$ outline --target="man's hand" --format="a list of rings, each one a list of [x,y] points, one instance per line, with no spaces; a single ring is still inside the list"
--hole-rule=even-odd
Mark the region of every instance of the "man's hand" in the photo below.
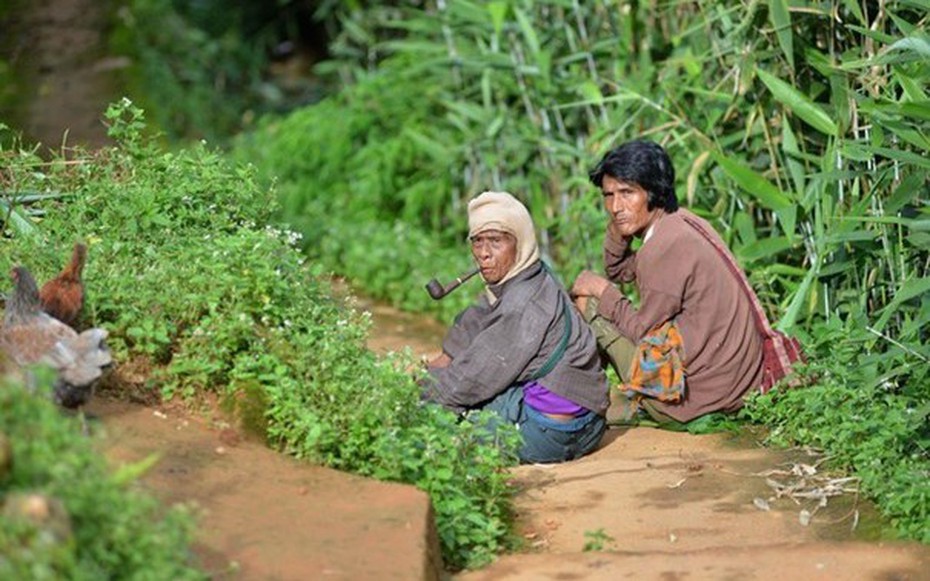
[[[453,360],[444,352],[443,352],[429,360],[426,364],[428,368],[443,368],[448,366]]]
[[[613,241],[618,244],[622,244],[624,247],[628,247],[633,240],[633,236],[624,236],[621,225],[612,220],[608,222],[607,229],[607,239]]]
[[[589,297],[595,297],[599,299],[610,283],[607,279],[585,269],[577,278],[570,292],[570,296],[574,299],[574,304],[582,315],[586,314],[587,304]]]
[[[594,297],[599,299],[610,284],[609,280],[588,270],[583,270],[576,279],[570,292],[571,296],[575,298],[582,297]]]

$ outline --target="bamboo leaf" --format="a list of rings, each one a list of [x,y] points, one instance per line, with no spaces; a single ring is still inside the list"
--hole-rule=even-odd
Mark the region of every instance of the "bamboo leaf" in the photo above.
[[[843,3],[846,8],[855,15],[857,19],[860,24],[867,24],[864,16],[857,0],[843,0]]]
[[[765,238],[743,246],[736,249],[736,253],[741,263],[750,263],[762,259],[768,258],[792,248],[793,244],[787,237],[780,236],[778,237]]]
[[[818,276],[822,279],[838,274],[847,272],[850,270],[851,266],[850,262],[846,260],[838,260],[821,268]]]
[[[927,182],[927,172],[918,171],[910,175],[906,176],[895,190],[885,205],[885,211],[892,214],[896,213],[905,205],[909,203],[920,193]]]
[[[702,170],[704,165],[710,156],[711,151],[704,151],[697,156],[692,164],[691,168],[687,177],[687,185],[686,194],[689,206],[693,207],[698,178]]]
[[[916,154],[912,152],[899,150],[883,147],[876,147],[872,149],[876,155],[886,157],[903,163],[916,165],[921,167],[930,169],[930,159],[922,155]]]
[[[838,133],[837,125],[823,109],[812,101],[805,95],[781,80],[763,70],[757,66],[755,70],[758,76],[768,88],[776,99],[809,125],[824,134],[835,137]]]
[[[513,9],[520,29],[534,59],[540,50],[540,44],[536,33],[532,23],[524,12],[515,6]]]
[[[874,326],[877,331],[882,331],[887,324],[888,321],[897,311],[901,304],[913,298],[930,293],[930,277],[919,277],[921,278],[910,279],[904,282],[898,290],[891,302],[884,308],[881,316]]]
[[[918,248],[925,250],[930,250],[930,234],[924,232],[916,231],[907,236],[907,239],[909,243]]]
[[[782,210],[792,206],[792,200],[777,187],[752,169],[733,159],[729,158],[718,152],[714,152],[714,157],[717,162],[728,175],[745,191],[754,197],[768,209],[776,211]]]
[[[772,24],[775,29],[779,44],[787,59],[790,68],[793,72],[795,68],[793,49],[793,34],[791,26],[791,18],[789,13],[787,0],[769,0],[769,14]]]
[[[899,69],[894,71],[893,76],[904,92],[904,97],[912,103],[926,103],[927,101],[923,88],[924,78],[918,79],[906,74],[903,70]]]
[[[789,123],[782,123],[782,149],[785,155],[788,172],[792,179],[796,199],[800,199],[804,203],[805,209],[809,209],[811,200],[803,196],[805,189],[806,182],[804,168],[802,164],[797,161],[797,157],[801,154],[794,131]]]
[[[871,241],[879,235],[877,232],[866,230],[854,230],[856,231],[840,232],[835,232],[830,234],[825,237],[825,242],[835,244],[841,244],[849,242]]]
[[[734,227],[739,234],[740,239],[745,246],[756,242],[757,238],[753,221],[749,214],[743,211],[738,211],[733,219]]]
[[[907,52],[913,52],[925,59],[930,59],[930,43],[926,38],[916,37],[908,37],[897,41],[888,48],[889,51],[899,50]]]
[[[508,3],[506,2],[494,1],[496,2],[491,2],[487,5],[487,9],[490,15],[495,34],[499,36],[503,28],[503,24],[506,18],[508,7]]]
[[[793,203],[788,206],[775,211],[779,219],[783,231],[791,242],[794,239],[797,213],[797,206]]]
[[[777,324],[777,328],[784,332],[788,332],[793,328],[797,321],[801,309],[805,303],[810,288],[812,283],[818,276],[819,266],[819,261],[809,270],[794,294],[784,314]]]

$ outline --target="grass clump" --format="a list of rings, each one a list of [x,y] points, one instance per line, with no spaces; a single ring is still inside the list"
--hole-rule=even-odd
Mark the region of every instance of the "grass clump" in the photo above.
[[[8,446],[8,461],[0,473],[0,497],[2,501],[0,524],[0,579],[207,579],[206,575],[193,567],[190,546],[194,521],[186,508],[179,505],[165,511],[155,500],[133,488],[129,469],[112,473],[75,421],[66,421],[51,400],[49,381],[42,382],[36,393],[10,378],[0,378],[0,437]]]

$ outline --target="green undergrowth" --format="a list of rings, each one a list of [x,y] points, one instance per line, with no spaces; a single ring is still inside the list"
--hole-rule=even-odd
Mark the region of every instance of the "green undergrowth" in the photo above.
[[[94,448],[92,440],[84,436],[76,420],[66,419],[51,401],[49,380],[41,381],[36,393],[28,391],[20,382],[0,377],[0,454],[4,459],[0,473],[0,497],[2,501],[0,524],[0,578],[42,580],[67,579],[207,579],[207,575],[194,568],[190,549],[194,521],[187,508],[179,505],[166,510],[152,498],[133,487],[134,476],[143,466],[130,465],[113,472]]]
[[[430,117],[439,115],[437,89],[428,86],[406,91],[395,90],[398,79],[385,75],[373,75],[347,92],[323,100],[319,105],[297,111],[285,117],[263,121],[261,130],[240,137],[233,152],[237,158],[254,163],[265,180],[275,180],[281,202],[281,218],[302,234],[305,252],[319,263],[364,285],[365,293],[414,312],[432,313],[447,321],[470,302],[475,292],[461,291],[435,303],[422,288],[433,276],[446,283],[472,267],[466,243],[465,201],[477,192],[457,192],[453,183],[456,170],[452,153],[429,145],[440,144],[421,132],[430,125]],[[460,211],[456,214],[436,203],[443,198]],[[416,78],[413,66],[404,80]],[[403,61],[394,70],[401,71],[408,62]]]
[[[810,386],[793,389],[777,389],[764,396],[753,396],[741,414],[748,420],[767,425],[767,442],[781,446],[804,445],[820,448],[830,457],[833,465],[851,472],[860,477],[862,491],[876,502],[880,510],[890,521],[899,536],[930,543],[930,405],[925,389],[930,382],[930,371],[926,365],[913,365],[910,354],[900,350],[870,356],[867,352],[872,336],[850,321],[846,325],[838,324],[818,327],[808,342],[810,361],[804,372],[814,379]]]
[[[1,169],[8,184],[18,189],[67,192],[69,197],[32,203],[45,211],[42,220],[3,242],[0,270],[20,261],[31,267],[40,281],[56,273],[76,237],[88,241],[86,324],[105,327],[118,364],[143,360],[153,369],[146,384],[166,398],[196,399],[211,392],[241,411],[249,425],[264,428],[269,444],[297,457],[381,479],[412,483],[431,495],[446,565],[455,568],[483,563],[508,543],[510,494],[505,468],[515,462],[513,434],[502,432],[498,443],[470,424],[458,424],[451,413],[420,402],[419,390],[407,370],[414,367],[410,354],[379,359],[364,347],[371,317],[352,308],[350,299],[335,297],[325,269],[306,260],[300,249],[300,236],[287,229],[268,225],[276,209],[275,191],[259,186],[250,167],[229,165],[220,154],[200,145],[170,153],[143,137],[144,113],[126,100],[107,111],[111,134],[120,146],[46,163],[27,153],[4,151]]]

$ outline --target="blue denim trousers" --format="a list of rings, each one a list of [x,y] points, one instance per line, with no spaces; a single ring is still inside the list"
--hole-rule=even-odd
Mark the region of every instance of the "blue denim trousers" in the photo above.
[[[569,421],[561,421],[548,417],[529,406],[523,404],[523,386],[516,385],[509,388],[481,407],[481,409],[494,411],[506,422],[516,425],[522,437],[522,444],[518,454],[521,463],[550,463],[568,461],[592,452],[598,445],[606,429],[606,419],[591,411]]]

